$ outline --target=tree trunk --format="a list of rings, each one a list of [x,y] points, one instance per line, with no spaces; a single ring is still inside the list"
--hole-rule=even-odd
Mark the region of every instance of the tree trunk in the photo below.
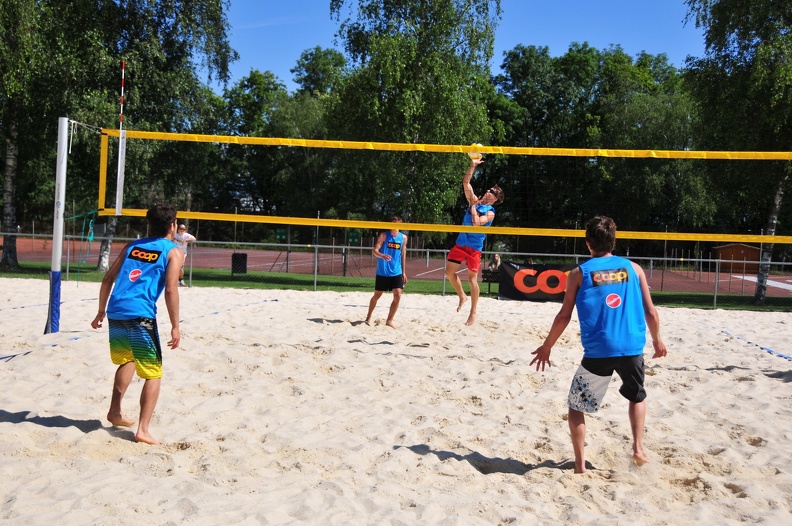
[[[9,123],[8,134],[5,140],[6,144],[6,155],[4,175],[3,205],[3,229],[7,232],[17,232],[17,227],[14,200],[15,188],[15,181],[18,163],[17,129],[14,123]],[[20,271],[17,255],[17,248],[16,244],[17,236],[12,233],[4,235],[2,258],[0,262],[0,269],[7,271]]]
[[[770,265],[774,244],[770,244],[763,246],[763,250],[761,255],[755,295],[753,301],[753,305],[764,305],[766,298],[767,281],[770,269]],[[776,231],[777,221],[783,198],[785,187],[789,177],[789,169],[787,169],[787,173],[779,182],[774,199],[773,206],[768,222],[767,229],[767,235],[774,236]]]
[[[110,256],[113,238],[116,232],[117,220],[117,216],[110,216],[108,220],[105,236],[107,236],[103,240],[100,248],[97,266],[97,271],[106,272],[109,270],[110,262]]]

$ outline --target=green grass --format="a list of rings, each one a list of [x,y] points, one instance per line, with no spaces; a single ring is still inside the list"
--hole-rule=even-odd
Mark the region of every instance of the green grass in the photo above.
[[[314,290],[314,276],[294,273],[253,272],[232,275],[229,270],[199,268],[192,271],[192,287],[215,287],[257,289],[267,289]],[[752,305],[753,295],[718,294],[717,299],[717,309],[792,312],[792,297],[767,297],[765,305],[761,306]],[[669,307],[683,307],[701,309],[713,309],[713,295],[708,293],[664,292],[652,292],[654,304]],[[316,290],[323,291],[350,292],[372,292],[374,283],[373,278],[363,278],[332,276],[317,276]],[[0,271],[0,277],[17,278],[48,279],[50,263],[46,262],[26,262],[21,264],[22,270],[18,272]],[[100,282],[105,274],[97,271],[93,265],[70,265],[68,281],[91,282]],[[431,294],[438,295],[443,293],[443,280],[410,280],[405,288],[405,292],[412,294]],[[482,297],[498,297],[498,284],[492,283],[488,294],[488,283],[481,283]],[[451,287],[446,283],[445,294],[453,294]],[[63,280],[67,280],[65,267],[62,271]]]
[[[253,272],[231,275],[230,270],[204,269],[193,269],[192,276],[192,286],[197,287],[220,287],[274,289],[307,290],[314,290],[314,276],[305,274],[265,272]],[[316,277],[316,290],[347,292],[351,291],[364,292],[373,292],[374,278],[361,278],[321,275]],[[417,280],[410,280],[404,290],[418,294],[442,294],[442,281]]]

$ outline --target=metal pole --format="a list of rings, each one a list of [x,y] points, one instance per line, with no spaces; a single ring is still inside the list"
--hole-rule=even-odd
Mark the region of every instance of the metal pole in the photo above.
[[[318,246],[315,246],[314,272],[314,291],[318,290],[317,289],[317,283],[318,271],[319,259]]]
[[[193,265],[193,252],[194,248],[192,243],[188,243],[188,245],[186,249],[189,253],[189,278],[188,276],[189,287],[193,286],[192,285]]]
[[[125,60],[121,61],[121,91],[120,102],[119,125],[119,148],[117,172],[117,180],[116,199],[115,216],[122,216],[125,171],[126,133],[123,129],[123,115],[125,99],[124,98],[125,76]]]
[[[317,223],[316,227],[315,238],[315,251],[314,274],[314,291],[318,290],[317,289],[317,281],[319,265],[319,247],[318,249],[319,241],[319,226]],[[320,211],[317,211],[317,219],[321,218],[320,217]]]
[[[68,134],[69,122],[68,118],[62,117],[58,119],[58,134],[57,157],[53,225],[53,241],[50,276],[50,297],[48,315],[44,333],[46,334],[59,332],[61,277],[61,264],[63,248],[64,229],[65,191],[68,154]]]

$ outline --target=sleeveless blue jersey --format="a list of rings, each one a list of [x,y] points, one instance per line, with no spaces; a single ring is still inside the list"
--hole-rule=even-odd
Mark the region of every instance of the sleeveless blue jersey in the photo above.
[[[382,276],[393,277],[403,274],[402,263],[402,250],[404,235],[400,232],[395,236],[391,235],[390,230],[385,233],[386,238],[383,244],[380,248],[380,252],[391,257],[390,262],[380,258],[377,259],[377,269],[376,274]]]
[[[108,303],[107,312],[107,318],[118,320],[127,320],[141,317],[156,318],[156,303],[165,288],[165,274],[169,251],[177,247],[172,241],[164,238],[145,238],[136,241],[128,247]]]
[[[456,244],[462,246],[466,246],[479,251],[479,252],[483,250],[484,242],[487,234],[479,233],[460,232],[457,237]],[[479,215],[486,215],[490,210],[494,212],[495,211],[494,207],[490,205],[478,204],[475,208]],[[470,208],[468,205],[462,224],[464,226],[473,226],[472,217],[470,212]],[[493,223],[490,221],[480,226],[489,226]]]
[[[576,298],[576,306],[580,323],[581,339],[584,349],[584,358],[600,358],[622,356],[633,356],[642,354],[646,341],[646,325],[639,279],[629,260],[616,256],[592,258],[581,265],[582,282]]]

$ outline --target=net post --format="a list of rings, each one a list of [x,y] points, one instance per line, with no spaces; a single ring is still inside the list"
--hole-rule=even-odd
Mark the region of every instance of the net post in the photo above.
[[[99,179],[99,193],[97,207],[98,210],[102,210],[105,208],[106,200],[107,176],[107,167],[109,143],[108,135],[103,131],[101,138],[100,150]]]
[[[61,117],[58,122],[58,136],[53,228],[53,238],[51,264],[51,269],[49,274],[50,284],[50,292],[47,322],[44,333],[46,334],[59,332],[60,299],[61,283],[61,266],[64,229],[65,190],[68,155],[68,134],[69,118]]]
[[[116,198],[115,215],[118,216],[122,215],[125,168],[126,142],[126,133],[123,129],[123,124],[124,106],[125,100],[124,96],[125,82],[125,60],[121,60],[121,93],[120,102],[119,125],[119,149],[118,158]]]

